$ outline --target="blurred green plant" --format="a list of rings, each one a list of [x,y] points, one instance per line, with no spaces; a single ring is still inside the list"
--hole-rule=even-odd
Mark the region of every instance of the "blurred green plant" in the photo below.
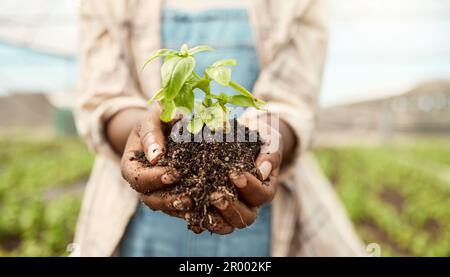
[[[413,144],[400,144],[391,146],[367,147],[322,148],[315,151],[319,161],[326,174],[334,184],[361,236],[366,243],[375,242],[381,244],[381,254],[387,256],[450,256],[450,181],[440,177],[439,171],[431,172],[426,165],[429,162],[433,164],[439,163],[449,166],[448,159],[450,151],[450,143],[438,143],[431,141],[423,141]]]
[[[0,246],[0,256],[56,256],[67,255],[66,246],[71,242],[74,228],[80,207],[81,189],[73,186],[88,176],[93,164],[93,157],[79,140],[66,138],[62,139],[41,139],[35,140],[15,138],[0,138]]]
[[[384,147],[358,147],[322,148],[314,150],[326,174],[334,184],[356,227],[357,231],[366,243],[375,242],[381,244],[381,254],[385,256],[450,256],[450,181],[439,177],[439,172],[433,173],[425,169],[428,162],[441,164],[443,168],[450,167],[448,160],[450,149],[450,143],[425,140],[410,144],[401,144]],[[81,200],[81,190],[73,186],[87,178],[93,163],[93,157],[79,140],[66,138],[39,140],[8,138],[0,138],[0,256],[60,256],[69,255],[65,248],[72,240]]]

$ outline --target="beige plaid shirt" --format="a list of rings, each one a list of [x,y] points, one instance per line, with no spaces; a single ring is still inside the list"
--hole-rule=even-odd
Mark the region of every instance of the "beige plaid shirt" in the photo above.
[[[248,7],[261,67],[260,75],[253,89],[254,94],[268,102],[268,110],[276,113],[292,127],[301,143],[295,154],[296,158],[282,176],[282,182],[273,201],[271,251],[273,256],[341,256],[364,255],[363,249],[343,208],[329,183],[323,176],[312,155],[307,151],[314,125],[318,97],[327,41],[326,8],[323,0],[253,0]],[[81,81],[77,98],[76,119],[79,132],[97,154],[95,164],[85,192],[75,238],[75,242],[82,256],[108,256],[113,255],[137,206],[137,195],[121,177],[118,161],[119,157],[113,152],[104,135],[104,123],[120,110],[131,107],[146,107],[146,101],[160,86],[159,63],[151,63],[146,71],[138,70],[152,51],[161,47],[160,28],[160,15],[162,0],[82,0],[80,8],[81,44]]]

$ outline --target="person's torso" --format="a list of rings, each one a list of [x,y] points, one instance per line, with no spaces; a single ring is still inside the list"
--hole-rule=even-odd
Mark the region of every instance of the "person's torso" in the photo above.
[[[239,62],[233,69],[232,79],[251,90],[259,74],[259,64],[252,32],[247,13],[246,7],[237,1],[226,0],[208,1],[208,5],[199,7],[198,3],[206,1],[193,1],[170,0],[165,2],[162,13],[162,46],[166,48],[179,49],[182,44],[186,43],[191,47],[202,44],[208,44],[215,48],[215,52],[207,52],[196,55],[196,71],[201,74],[208,65],[219,59],[234,58]],[[197,235],[186,229],[186,221],[168,216],[160,212],[153,212],[141,204],[128,227],[120,248],[121,255],[129,256],[270,256],[270,242],[271,212],[270,205],[266,205],[260,208],[257,220],[249,227],[225,236],[212,235],[207,232]],[[218,92],[235,93],[230,89],[214,83],[212,90]],[[190,8],[185,9],[186,5]]]

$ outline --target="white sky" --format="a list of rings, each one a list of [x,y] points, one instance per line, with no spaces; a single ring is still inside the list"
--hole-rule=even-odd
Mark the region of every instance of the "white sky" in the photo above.
[[[436,78],[450,78],[450,0],[330,0],[332,12],[328,58],[325,70],[321,101],[323,105],[353,101],[360,99],[375,98],[385,95],[399,93],[423,81]]]
[[[407,89],[423,81],[436,78],[450,78],[450,0],[329,0],[331,5],[331,17],[330,42],[322,89],[321,102],[324,106],[345,102],[378,97],[403,92]],[[7,41],[65,55],[73,55],[77,50],[76,0],[1,0],[0,13],[0,41]],[[21,74],[22,80],[31,74]],[[0,65],[1,70],[9,67]],[[7,74],[0,71],[0,77]],[[16,71],[14,75],[20,74]]]

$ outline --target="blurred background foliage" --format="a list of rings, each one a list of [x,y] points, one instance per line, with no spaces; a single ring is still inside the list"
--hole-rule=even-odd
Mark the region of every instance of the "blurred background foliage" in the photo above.
[[[450,35],[450,1],[446,0],[345,0],[330,0],[330,35],[320,101],[321,108],[315,140],[315,152],[320,164],[335,187],[364,242],[381,244],[381,254],[385,256],[450,256]],[[3,0],[0,12],[0,256],[65,256],[67,246],[72,240],[84,187],[95,158],[77,137],[72,112],[76,92],[78,40],[78,0]],[[408,140],[397,140],[399,135]]]
[[[413,142],[392,143],[388,145],[319,147],[315,151],[318,161],[335,187],[356,227],[357,231],[365,243],[377,242],[381,245],[381,255],[386,256],[450,256],[450,142],[436,139],[423,139]],[[92,166],[94,157],[87,150],[82,142],[73,138],[43,139],[32,139],[1,137],[0,142],[0,193],[0,256],[65,256],[69,254],[66,249],[72,239],[85,182]]]
[[[356,227],[357,231],[366,243],[375,242],[381,244],[381,252],[383,256],[450,256],[450,141],[421,140],[414,143],[396,143],[386,146],[351,146],[317,149],[316,154],[323,169],[334,185]]]
[[[93,163],[93,157],[86,149],[83,143],[76,139],[28,139],[21,137],[1,137],[0,142],[0,192],[0,256],[40,256],[67,255],[66,248],[71,241],[80,206],[81,197],[85,181],[89,174]]]

